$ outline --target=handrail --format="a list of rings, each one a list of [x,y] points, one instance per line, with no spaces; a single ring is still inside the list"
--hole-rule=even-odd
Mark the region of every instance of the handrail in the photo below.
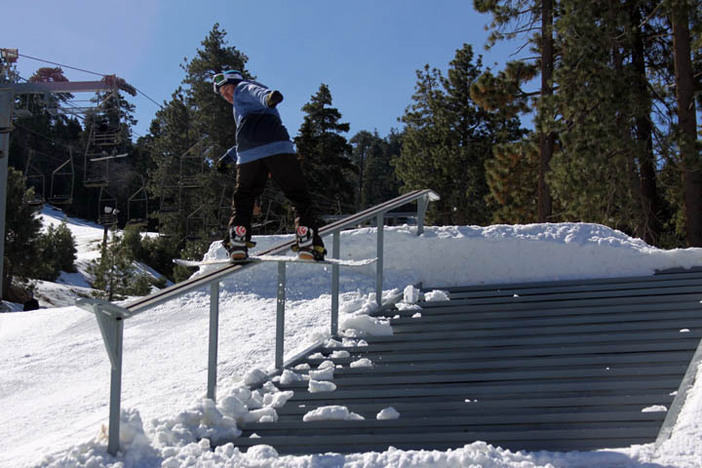
[[[119,306],[99,299],[78,299],[76,305],[95,314],[111,364],[110,408],[107,451],[114,456],[119,449],[119,425],[120,421],[123,327],[124,320],[177,297],[206,286],[210,286],[210,317],[207,397],[215,401],[216,391],[220,280],[260,263],[246,263],[230,265],[171,286],[145,297],[137,299],[123,306]],[[438,200],[439,196],[429,188],[410,192],[320,228],[320,236],[332,235],[331,258],[340,258],[340,232],[368,221],[375,221],[377,226],[376,303],[382,305],[384,234],[384,214],[411,202],[417,202],[417,236],[423,233],[426,210],[430,201]],[[279,370],[283,367],[283,345],[285,306],[285,275],[286,263],[282,260],[278,265],[278,278],[275,367]],[[339,289],[339,265],[332,265],[331,336],[338,334]],[[261,254],[272,255],[287,251],[293,245],[294,239],[264,250]]]
[[[426,205],[418,207],[418,234],[422,234],[425,213],[428,202],[438,200],[439,196],[430,189],[412,191],[386,202],[367,209],[343,219],[324,226],[319,230],[320,236],[325,236],[341,230],[353,227],[363,222],[375,219],[378,215],[415,201]],[[236,271],[252,267],[257,264],[235,264],[165,288],[146,297],[140,298],[124,306],[132,315],[165,302],[175,297],[210,284],[211,283],[231,275]],[[261,252],[260,255],[270,255],[279,254],[289,250],[295,241],[289,240]],[[336,258],[333,253],[331,257]]]

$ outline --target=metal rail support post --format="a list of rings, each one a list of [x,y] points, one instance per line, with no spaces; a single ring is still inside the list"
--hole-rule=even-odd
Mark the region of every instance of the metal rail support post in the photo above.
[[[383,278],[384,264],[384,213],[379,213],[376,218],[377,230],[377,259],[378,257],[376,268],[376,303],[380,308],[382,305]]]
[[[219,308],[219,282],[213,282],[210,286],[210,312],[209,335],[208,370],[208,375],[207,398],[215,402],[216,396],[217,372],[218,346]]]
[[[282,369],[284,364],[284,340],[285,318],[285,299],[286,277],[286,262],[282,261],[278,263],[277,292],[276,330],[275,369]]]
[[[123,333],[124,321],[130,315],[128,310],[108,302],[97,299],[82,299],[77,302],[78,306],[95,314],[105,345],[111,365],[111,379],[108,437],[108,443],[107,452],[115,456],[119,449],[121,402],[122,363],[123,347]]]
[[[335,264],[332,267],[331,301],[331,336],[335,336],[338,334],[339,318],[339,299],[340,285],[339,281],[340,273],[340,266]],[[340,231],[336,230],[333,234],[332,247],[332,258],[340,258]]]
[[[426,213],[430,201],[430,196],[427,194],[417,200],[417,235],[419,236],[423,234],[424,230]]]

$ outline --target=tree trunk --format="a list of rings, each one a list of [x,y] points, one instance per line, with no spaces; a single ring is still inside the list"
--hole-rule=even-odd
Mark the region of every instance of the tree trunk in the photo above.
[[[642,31],[637,27],[634,32],[632,55],[633,64],[637,74],[635,86],[641,107],[636,110],[635,119],[636,139],[641,143],[643,148],[639,155],[639,191],[643,216],[638,228],[638,235],[650,245],[654,245],[661,229],[660,221],[658,217],[659,211],[658,194],[656,180],[655,159],[652,142],[653,126],[650,116],[651,110],[651,101],[648,90],[648,83],[646,75],[645,54],[645,46]],[[632,13],[632,25],[641,25],[641,16],[640,11],[634,1]]]
[[[671,13],[671,24],[673,32],[673,48],[675,72],[676,94],[678,109],[678,120],[680,139],[680,158],[682,162],[682,171],[688,246],[693,247],[702,247],[702,169],[696,149],[696,123],[693,76],[690,46],[690,35],[688,23],[689,17],[689,4],[687,0],[681,0],[674,3]]]
[[[541,93],[542,99],[553,94],[552,84],[553,66],[553,0],[542,0],[542,33],[541,56]],[[538,190],[538,222],[546,222],[552,214],[552,199],[546,177],[550,167],[550,163],[553,153],[555,136],[542,127],[540,133],[540,160]]]

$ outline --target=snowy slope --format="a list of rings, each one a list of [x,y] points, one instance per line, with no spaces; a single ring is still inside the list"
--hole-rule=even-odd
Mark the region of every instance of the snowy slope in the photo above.
[[[247,394],[242,379],[252,376],[252,370],[269,368],[273,362],[276,300],[274,264],[263,264],[222,282],[220,329],[218,408],[203,400],[207,377],[208,296],[205,291],[195,292],[129,319],[125,324],[122,439],[126,452],[116,459],[106,454],[103,427],[107,422],[109,394],[109,364],[94,316],[75,307],[59,307],[27,313],[0,314],[0,466],[139,466],[400,466],[647,466],[647,462],[673,466],[699,466],[702,454],[702,385],[697,385],[689,398],[672,438],[657,453],[651,444],[622,450],[579,453],[514,453],[478,442],[448,452],[417,452],[392,450],[382,453],[304,457],[280,457],[269,447],[258,447],[243,455],[229,443],[211,452],[206,440],[237,433],[235,419],[273,417],[275,406],[283,404],[286,396],[269,386],[256,395]],[[642,275],[668,268],[702,266],[702,249],[659,250],[603,226],[579,223],[511,226],[429,228],[421,238],[408,226],[385,229],[385,294],[400,293],[406,286],[420,281],[429,286]],[[286,352],[288,356],[325,336],[329,319],[329,268],[303,264],[289,266],[286,326]],[[373,309],[374,266],[342,270],[341,323],[360,324],[358,316]],[[361,258],[375,256],[375,230],[368,228],[342,233],[342,257]],[[79,243],[79,261],[94,258],[96,244],[102,237],[102,227],[72,220],[70,226]],[[258,239],[261,251],[285,238],[274,236]],[[46,306],[62,287],[49,291],[43,288]],[[62,219],[59,214],[44,214],[45,223]],[[215,243],[207,256],[216,257],[223,253]],[[81,282],[79,276],[65,280],[73,286]]]

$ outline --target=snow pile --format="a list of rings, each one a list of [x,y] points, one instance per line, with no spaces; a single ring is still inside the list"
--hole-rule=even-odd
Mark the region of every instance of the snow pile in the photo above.
[[[370,359],[366,358],[361,358],[357,360],[350,363],[350,367],[353,368],[373,367],[373,363]]]
[[[399,419],[400,415],[400,413],[392,407],[388,407],[383,409],[376,415],[376,419],[381,420],[390,420]]]
[[[323,406],[309,412],[303,416],[303,421],[307,422],[316,421],[343,420],[363,420],[364,418],[356,413],[350,412],[346,406],[331,405],[333,406]]]
[[[358,314],[358,315],[350,317],[344,320],[341,325],[341,329],[349,336],[389,336],[393,335],[392,328],[388,320],[385,320],[363,314]]]
[[[217,404],[203,398],[207,383],[208,291],[195,291],[125,321],[122,432],[122,447],[118,458],[106,454],[105,424],[109,394],[109,362],[94,316],[74,307],[44,309],[28,313],[0,314],[0,407],[0,466],[110,467],[237,466],[307,467],[316,466],[480,466],[487,467],[606,466],[643,467],[650,463],[679,467],[698,467],[702,456],[702,386],[698,383],[689,395],[671,438],[657,450],[653,444],[608,451],[560,453],[515,453],[480,442],[445,451],[406,451],[391,449],[384,452],[342,455],[280,456],[271,446],[257,446],[243,454],[230,442],[212,449],[216,441],[233,440],[243,422],[277,420],[277,410],[293,396],[269,382],[260,387],[252,386],[263,380],[274,359],[277,264],[262,264],[222,281]],[[385,228],[384,299],[402,297],[401,308],[420,315],[418,283],[437,289],[431,296],[442,301],[441,286],[584,278],[648,275],[658,270],[702,266],[702,249],[660,250],[608,228],[592,224],[566,223],[541,225],[473,227],[428,227],[422,237],[415,236],[416,228],[405,226]],[[304,264],[288,265],[285,349],[291,356],[328,334],[330,267]],[[326,347],[367,345],[362,336],[391,334],[392,330],[386,322],[367,315],[375,310],[375,266],[341,269],[340,322],[346,332],[337,340],[327,340]],[[282,373],[278,383],[308,382],[300,391],[333,391],[333,362],[313,370],[301,365]],[[375,257],[375,228],[363,228],[341,233],[342,259]],[[69,226],[79,242],[79,261],[88,261],[102,237],[102,227],[69,219]],[[62,302],[63,286],[39,285],[39,293]],[[310,418],[353,417],[353,413],[337,408],[318,412]],[[291,237],[273,236],[256,239],[261,251]],[[367,358],[350,363],[353,368],[373,366]],[[338,348],[330,358],[349,358]],[[221,255],[215,243],[207,255]],[[76,286],[79,275],[65,280]]]
[[[440,290],[433,290],[425,294],[425,299],[427,302],[448,301],[450,300],[450,296],[448,292]]]
[[[327,381],[319,381],[311,379],[308,384],[308,392],[313,393],[332,392],[336,390],[337,386],[333,382]]]
[[[421,292],[420,290],[412,285],[408,285],[403,292],[403,302],[407,304],[415,304],[419,301]]]

